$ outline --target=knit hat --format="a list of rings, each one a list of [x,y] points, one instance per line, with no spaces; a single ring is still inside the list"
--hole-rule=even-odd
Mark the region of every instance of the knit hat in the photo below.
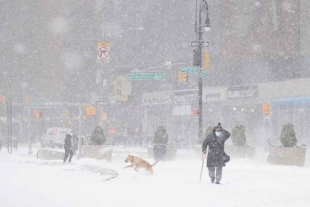
[[[223,131],[223,129],[221,125],[221,123],[220,121],[216,127],[215,126],[215,131]]]
[[[68,133],[69,134],[72,136],[73,134],[73,130],[69,130]]]

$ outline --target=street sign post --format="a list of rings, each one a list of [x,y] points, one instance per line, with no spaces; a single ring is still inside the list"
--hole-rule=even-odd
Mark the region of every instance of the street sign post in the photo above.
[[[191,68],[183,68],[182,67],[181,72],[188,74],[193,73],[198,73],[199,72],[199,68],[198,67],[195,67]]]
[[[134,73],[132,74],[128,74],[127,76],[129,80],[165,80],[165,74],[146,74],[138,73]]]
[[[209,47],[209,42],[203,41],[192,41],[191,44],[192,47],[200,47],[198,46],[203,47]]]

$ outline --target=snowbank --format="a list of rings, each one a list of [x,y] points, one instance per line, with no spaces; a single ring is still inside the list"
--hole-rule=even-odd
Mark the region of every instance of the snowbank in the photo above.
[[[206,206],[229,207],[233,206],[240,207],[256,206],[273,207],[301,207],[308,206],[310,202],[310,169],[308,164],[304,167],[274,166],[267,164],[264,152],[254,161],[243,159],[233,160],[223,169],[222,185],[211,184],[206,169],[204,167],[202,182],[199,184],[199,178],[201,166],[201,158],[184,151],[183,156],[172,162],[159,162],[154,168],[154,175],[150,175],[143,170],[136,172],[131,168],[123,169],[127,165],[124,161],[128,153],[139,154],[143,150],[133,148],[129,150],[114,149],[112,162],[89,159],[73,160],[72,164],[63,164],[59,161],[46,161],[38,160],[20,151],[10,155],[3,151],[0,152],[0,181],[1,185],[0,192],[1,197],[0,202],[0,207],[43,207],[65,207],[106,206],[110,207],[123,206],[129,207],[146,206],[150,207],[167,206]],[[92,166],[118,171],[118,178],[105,182],[106,177],[101,175],[100,171],[90,170]],[[152,164],[155,160],[144,158]]]

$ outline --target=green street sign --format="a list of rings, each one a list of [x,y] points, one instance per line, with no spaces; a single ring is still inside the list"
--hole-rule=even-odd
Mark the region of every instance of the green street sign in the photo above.
[[[199,72],[199,68],[198,67],[195,67],[191,68],[182,68],[181,71],[182,72],[187,74],[192,73],[198,73]]]
[[[39,102],[37,102],[33,101],[28,104],[32,107],[42,107],[43,105],[43,103]]]
[[[165,80],[165,74],[145,74],[137,73],[135,74],[128,74],[127,76],[129,80]]]
[[[205,72],[201,73],[201,77],[204,78],[208,77],[207,76],[207,74],[208,73]]]

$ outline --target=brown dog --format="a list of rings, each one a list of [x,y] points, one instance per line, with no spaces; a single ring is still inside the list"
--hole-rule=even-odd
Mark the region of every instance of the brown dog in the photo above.
[[[153,169],[152,167],[159,161],[157,161],[152,165],[150,164],[146,161],[136,156],[128,155],[128,156],[125,161],[126,163],[131,162],[131,165],[124,167],[125,168],[131,167],[135,169],[134,170],[138,171],[138,169],[143,168],[148,171],[152,174],[153,174]]]

